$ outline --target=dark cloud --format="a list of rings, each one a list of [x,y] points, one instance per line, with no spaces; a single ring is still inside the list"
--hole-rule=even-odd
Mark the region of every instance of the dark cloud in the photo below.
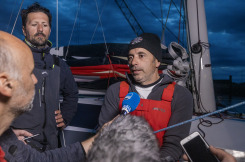
[[[237,1],[229,0],[224,1],[222,0],[218,0],[214,1],[205,1],[206,8],[207,22],[209,31],[216,32],[226,32],[232,34],[240,33],[244,33],[245,23],[245,12],[244,8],[245,4],[245,0],[235,0]]]
[[[67,46],[71,37],[70,45],[96,43],[103,43],[105,39],[109,43],[128,43],[131,39],[135,37],[135,34],[114,0],[99,0],[94,1],[88,0],[82,0],[80,8],[79,7],[80,0],[59,0],[59,46]],[[208,40],[211,45],[210,52],[214,76],[221,76],[226,72],[222,72],[223,69],[233,69],[228,73],[235,73],[236,69],[244,69],[245,54],[245,1],[243,0],[219,0],[211,1],[205,0],[205,6],[208,31]],[[152,1],[144,0],[140,1],[126,0],[127,4],[139,23],[143,28],[145,32],[152,32],[157,34],[161,37],[163,28],[169,12],[167,26],[169,30],[165,29],[165,41],[167,46],[172,41],[176,41],[179,33],[179,27],[180,7],[179,7],[181,0],[174,0],[169,11],[169,7],[170,1],[163,1],[162,11],[163,17],[161,17],[161,10],[160,1]],[[21,3],[21,1],[15,0],[9,0],[1,3],[0,10],[0,15],[4,15],[0,17],[0,30],[11,32]],[[42,5],[50,9],[53,16],[52,27],[52,32],[50,38],[55,47],[56,44],[56,1],[51,1],[35,0],[25,0],[22,7],[25,8],[33,3],[37,1]],[[13,34],[21,39],[24,39],[21,28],[21,20],[19,16]],[[180,33],[181,39],[184,43],[183,47],[186,47],[186,37],[185,30],[183,30],[183,21],[181,21]],[[71,35],[77,11],[78,11],[77,19],[72,36]],[[99,23],[98,10],[101,15],[101,21],[102,25]],[[95,2],[97,1],[98,11]]]
[[[221,0],[217,0],[215,1],[205,1],[206,14],[207,20],[207,25],[209,33],[208,35],[211,46],[210,50],[213,69],[213,73],[216,78],[222,78],[222,76],[226,76],[233,75],[233,80],[241,82],[241,76],[245,74],[240,74],[240,71],[245,71],[245,64],[244,66],[245,58],[244,54],[245,50],[245,20],[245,11],[244,9],[245,5],[245,1],[241,0],[234,1],[230,0],[223,1]]]

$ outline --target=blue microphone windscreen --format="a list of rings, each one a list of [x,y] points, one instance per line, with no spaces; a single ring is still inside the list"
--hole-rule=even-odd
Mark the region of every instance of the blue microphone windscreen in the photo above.
[[[133,92],[131,92],[127,94],[124,99],[122,103],[122,108],[126,107],[130,107],[129,113],[130,112],[131,112],[135,110],[140,102],[140,97],[137,93]]]

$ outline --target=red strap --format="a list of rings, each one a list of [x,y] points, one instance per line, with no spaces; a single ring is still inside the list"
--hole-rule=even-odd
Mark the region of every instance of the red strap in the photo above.
[[[171,83],[173,84],[169,84],[164,90],[162,96],[162,100],[168,101],[171,102],[173,97],[173,96],[175,85],[177,83],[173,82]]]
[[[124,81],[120,82],[119,99],[120,97],[119,107],[119,111],[121,111],[122,105],[123,100],[128,93],[129,91],[129,86],[127,82],[125,81]]]

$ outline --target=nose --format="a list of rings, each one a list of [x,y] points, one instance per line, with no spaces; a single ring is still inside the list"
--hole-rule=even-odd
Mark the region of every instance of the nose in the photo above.
[[[137,57],[133,57],[131,61],[131,65],[133,65],[133,66],[138,64],[138,60]]]
[[[32,75],[32,79],[34,84],[36,84],[38,81],[35,75],[33,73]]]
[[[38,25],[38,30],[37,28],[38,32],[42,32],[43,30],[43,26],[42,25]]]

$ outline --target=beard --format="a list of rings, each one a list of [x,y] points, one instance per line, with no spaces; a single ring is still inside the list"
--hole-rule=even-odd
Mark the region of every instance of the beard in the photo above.
[[[33,107],[33,103],[34,97],[35,94],[34,94],[30,101],[26,104],[18,108],[20,113],[22,113],[26,112],[31,111]]]
[[[38,48],[42,48],[46,46],[44,45],[46,45],[48,41],[48,37],[43,33],[41,32],[34,34],[35,35],[31,37],[29,33],[29,32],[26,31],[26,37],[27,41],[31,42],[30,43]]]
[[[16,103],[17,104],[13,104],[16,106],[12,106],[11,111],[12,115],[13,113],[15,117],[17,117],[26,112],[31,111],[31,110],[33,107],[33,102],[35,94],[35,90],[30,100],[25,104],[20,106],[20,104]],[[22,96],[25,97],[27,96]],[[26,94],[25,92],[24,94]]]

